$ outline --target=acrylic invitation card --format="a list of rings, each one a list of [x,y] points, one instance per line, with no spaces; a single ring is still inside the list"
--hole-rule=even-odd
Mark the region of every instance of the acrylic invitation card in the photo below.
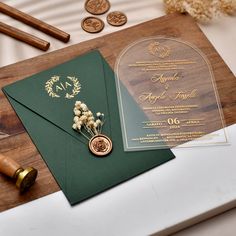
[[[155,149],[158,148],[168,148],[178,146],[185,147],[189,146],[188,142],[192,141],[190,146],[218,145],[227,144],[228,140],[226,132],[217,132],[213,134],[208,133],[221,129],[225,129],[224,120],[214,79],[214,75],[206,56],[195,46],[179,39],[164,37],[152,37],[142,39],[133,43],[124,49],[117,60],[115,69],[116,75],[116,83],[122,129],[124,147],[126,151]],[[128,103],[128,96],[132,96],[145,115],[145,117],[136,116],[132,105]]]

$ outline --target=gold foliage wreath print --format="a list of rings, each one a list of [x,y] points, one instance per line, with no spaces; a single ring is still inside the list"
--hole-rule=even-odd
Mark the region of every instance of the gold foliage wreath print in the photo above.
[[[169,47],[158,42],[153,42],[148,45],[148,50],[150,54],[155,56],[155,55],[159,57],[160,58],[165,58],[169,56],[170,55],[170,51],[171,51]]]
[[[57,98],[61,97],[61,93],[64,92],[65,95],[63,96],[67,99],[71,99],[75,97],[80,91],[81,89],[81,85],[77,77],[68,76],[67,75],[66,80],[62,81],[60,77],[61,76],[52,76],[45,84],[45,89],[49,96],[53,98]]]

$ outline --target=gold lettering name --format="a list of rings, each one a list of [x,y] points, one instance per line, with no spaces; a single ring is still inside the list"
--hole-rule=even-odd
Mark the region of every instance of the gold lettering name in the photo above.
[[[148,102],[151,104],[155,104],[157,100],[161,100],[166,98],[166,91],[164,91],[159,95],[153,95],[153,93],[147,93],[145,92],[140,95],[139,98],[140,101],[143,102],[147,101]]]
[[[178,73],[176,73],[172,76],[165,76],[165,74],[156,74],[151,77],[151,81],[154,83],[159,82],[162,84],[164,84],[169,81],[176,81],[180,79],[180,76],[179,78]]]
[[[181,100],[185,100],[197,97],[197,89],[193,89],[192,91],[187,91],[189,92],[183,91],[176,92],[176,94],[174,98],[174,100],[180,99]]]

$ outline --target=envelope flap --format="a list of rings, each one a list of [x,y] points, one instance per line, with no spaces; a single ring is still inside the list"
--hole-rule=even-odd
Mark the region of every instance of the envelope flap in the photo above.
[[[83,56],[76,58],[70,61],[32,76],[28,78],[3,88],[3,91],[9,96],[26,107],[65,131],[84,143],[83,137],[72,129],[74,113],[73,112],[75,101],[80,100],[86,103],[93,113],[100,112],[104,113],[106,117],[106,124],[104,127],[103,132],[110,136],[110,118],[108,106],[106,86],[104,76],[105,76],[103,63],[103,59],[98,51],[93,51]]]

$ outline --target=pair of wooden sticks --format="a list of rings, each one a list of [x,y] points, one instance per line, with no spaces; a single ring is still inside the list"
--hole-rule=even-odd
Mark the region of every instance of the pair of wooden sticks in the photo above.
[[[70,38],[69,34],[55,27],[35,18],[27,14],[16,9],[1,2],[0,3],[0,12],[1,12],[20,21],[41,31],[55,38],[64,42],[68,42]],[[46,41],[35,36],[8,25],[4,23],[0,22],[0,32],[1,32],[7,35],[29,44],[44,51],[48,50],[50,43]]]

